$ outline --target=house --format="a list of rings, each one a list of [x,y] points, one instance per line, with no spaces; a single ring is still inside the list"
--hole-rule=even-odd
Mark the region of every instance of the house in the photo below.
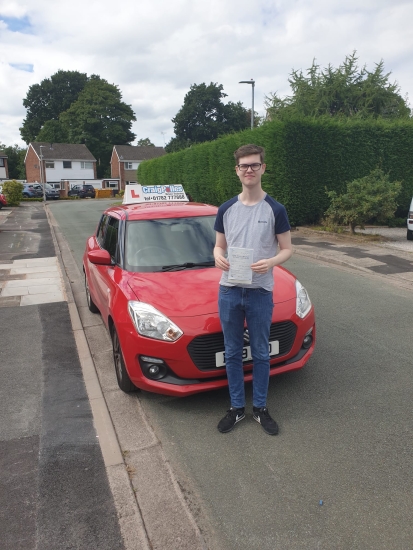
[[[137,183],[137,170],[140,162],[162,156],[166,153],[163,147],[148,146],[114,145],[111,158],[111,178],[119,178],[120,182],[120,189],[125,189],[125,185],[130,184]]]
[[[61,188],[61,181],[68,181],[83,182],[86,180],[95,180],[97,176],[96,171],[96,160],[92,154],[84,144],[74,144],[56,143],[36,142],[29,144],[25,158],[26,176],[28,182],[50,183],[57,188]]]
[[[6,154],[2,151],[0,151],[0,181],[3,180],[8,180],[9,178],[8,165],[8,158]]]

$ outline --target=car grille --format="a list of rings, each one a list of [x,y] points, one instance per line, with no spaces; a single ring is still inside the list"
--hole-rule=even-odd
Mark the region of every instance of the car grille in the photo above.
[[[219,333],[204,335],[196,337],[191,341],[187,348],[190,356],[197,368],[201,370],[216,370],[215,353],[224,351],[224,337],[222,332]],[[293,345],[297,329],[296,325],[291,321],[283,321],[285,322],[273,323],[270,330],[270,341],[279,340],[279,353],[276,357],[280,357],[289,353]]]

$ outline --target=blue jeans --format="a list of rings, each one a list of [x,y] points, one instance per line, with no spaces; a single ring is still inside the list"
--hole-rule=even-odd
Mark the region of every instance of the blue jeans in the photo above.
[[[242,356],[244,344],[245,320],[247,324],[253,364],[253,407],[265,407],[268,390],[270,365],[269,360],[269,337],[273,308],[273,293],[262,288],[252,288],[230,287],[220,285],[218,302],[221,325],[223,330],[225,346],[225,359],[231,403],[231,407],[240,408],[245,406],[245,395],[243,365]]]

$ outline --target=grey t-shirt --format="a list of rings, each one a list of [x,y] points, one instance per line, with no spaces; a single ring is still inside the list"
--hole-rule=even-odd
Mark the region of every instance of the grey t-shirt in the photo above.
[[[238,196],[231,199],[219,207],[214,227],[216,231],[224,234],[228,247],[253,248],[253,262],[273,257],[277,254],[278,243],[276,235],[289,231],[290,227],[287,214],[284,206],[276,201],[271,197],[267,195],[258,203],[248,207],[240,201]],[[228,272],[222,272],[220,284],[224,286],[240,286],[246,288],[262,288],[271,291],[274,284],[272,270],[264,274],[253,273],[251,284],[233,284],[228,282]]]

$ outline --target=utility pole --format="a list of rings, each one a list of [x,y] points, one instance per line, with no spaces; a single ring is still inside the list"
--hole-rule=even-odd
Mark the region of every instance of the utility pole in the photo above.
[[[40,170],[41,182],[43,190],[43,201],[46,202],[45,183],[45,176],[44,172],[45,172],[43,164],[43,157],[42,148],[46,148],[46,146],[44,146],[40,145]]]
[[[254,95],[255,81],[252,79],[248,81],[241,81],[238,83],[243,83],[250,84],[252,87],[252,99],[251,118],[251,131],[254,127]]]

